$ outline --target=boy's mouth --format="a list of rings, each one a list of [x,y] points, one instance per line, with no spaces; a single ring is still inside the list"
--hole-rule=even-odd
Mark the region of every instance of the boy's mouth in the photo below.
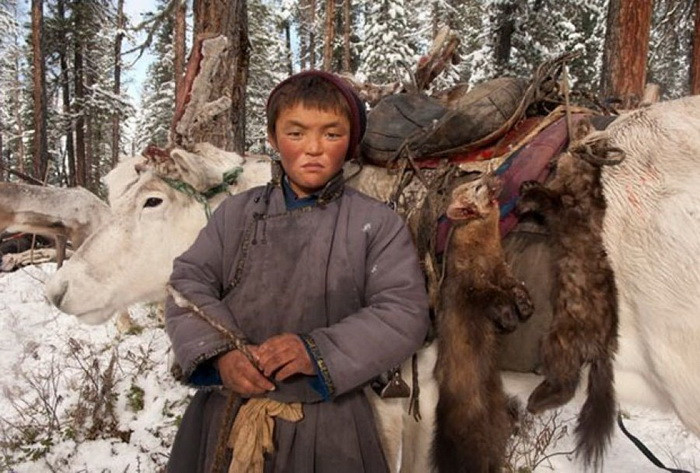
[[[307,163],[303,165],[302,164],[302,168],[306,170],[321,170],[325,167],[322,164],[318,163]]]

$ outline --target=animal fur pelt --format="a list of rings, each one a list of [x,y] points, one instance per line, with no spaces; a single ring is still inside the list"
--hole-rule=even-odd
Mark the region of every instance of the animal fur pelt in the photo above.
[[[578,454],[582,456],[587,466],[600,467],[603,454],[613,429],[616,406],[614,390],[613,358],[617,349],[618,323],[617,297],[615,279],[602,241],[602,228],[606,205],[601,184],[601,165],[606,163],[605,141],[597,134],[587,136],[591,129],[589,122],[585,121],[579,124],[577,132],[578,141],[572,145],[571,149],[557,158],[555,175],[546,187],[534,181],[523,182],[519,207],[520,219],[533,218],[543,224],[550,234],[555,278],[552,294],[553,319],[549,332],[542,340],[541,357],[545,379],[529,396],[528,411],[535,413],[560,406],[572,399],[578,386],[582,366],[590,363],[587,398],[580,412],[576,429]]]
[[[445,280],[442,289],[438,314],[438,357],[435,372],[439,387],[439,397],[436,410],[436,427],[433,445],[433,462],[440,473],[478,473],[501,472],[507,440],[512,431],[512,422],[497,365],[497,331],[513,331],[520,320],[526,319],[533,311],[529,296],[523,284],[513,278],[505,261],[498,228],[499,210],[496,198],[500,190],[500,180],[490,176],[483,179],[462,184],[453,191],[446,215],[454,222],[454,229],[448,245]]]

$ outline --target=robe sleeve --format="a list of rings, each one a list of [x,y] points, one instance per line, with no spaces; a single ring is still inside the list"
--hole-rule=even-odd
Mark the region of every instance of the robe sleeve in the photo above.
[[[226,276],[225,267],[226,258],[224,254],[225,203],[216,210],[191,247],[180,256],[174,260],[172,273],[169,282],[171,286],[210,317],[232,332],[240,335],[239,329],[235,326],[233,317],[227,305],[221,300]],[[183,381],[203,384],[197,380],[202,376],[202,367],[206,368],[213,357],[233,349],[233,342],[207,322],[189,310],[177,306],[171,296],[166,299],[165,322],[166,330],[171,340],[176,361],[182,372]],[[192,375],[197,369],[197,375],[192,379]]]
[[[335,397],[360,386],[380,374],[400,364],[414,353],[423,343],[429,326],[428,301],[424,278],[409,231],[399,216],[385,206],[380,215],[378,228],[367,237],[365,267],[364,307],[330,326],[316,329],[302,336],[311,349],[331,396]]]

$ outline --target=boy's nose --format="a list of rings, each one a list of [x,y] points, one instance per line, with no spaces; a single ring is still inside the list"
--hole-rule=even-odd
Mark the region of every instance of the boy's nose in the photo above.
[[[306,152],[311,155],[316,155],[321,154],[323,149],[321,137],[310,137],[307,143]]]

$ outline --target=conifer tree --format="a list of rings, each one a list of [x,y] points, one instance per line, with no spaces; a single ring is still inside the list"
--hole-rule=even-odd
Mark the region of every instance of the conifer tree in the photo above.
[[[359,77],[374,83],[385,83],[396,80],[397,75],[414,66],[418,57],[418,48],[409,28],[409,19],[412,13],[407,9],[405,0],[364,0],[364,16],[363,41],[358,72]]]
[[[26,80],[31,77],[27,60],[29,54],[22,29],[19,21],[20,13],[17,0],[0,0],[0,132],[2,136],[2,154],[0,162],[4,167],[24,173],[29,167],[28,157],[29,137],[26,131],[30,126],[28,121],[31,111],[31,102],[27,93],[27,85]]]
[[[154,60],[149,66],[147,72],[147,80],[143,86],[140,110],[137,117],[135,144],[137,153],[151,143],[162,147],[168,143],[169,133],[174,111],[175,91],[173,33],[174,23],[172,18],[167,18],[160,26],[155,36],[155,41],[153,47]],[[165,4],[164,0],[159,0],[159,8],[163,8]]]
[[[529,78],[537,66],[548,60],[567,52],[581,51],[582,56],[571,64],[571,78],[582,86],[595,90],[598,81],[605,28],[605,0],[489,0],[483,5],[482,16],[484,26],[479,48],[470,55],[468,62],[474,64],[475,70],[469,82],[474,83],[503,75]]]
[[[694,26],[693,19],[693,0],[655,0],[653,11],[647,70],[647,82],[657,83],[661,88],[663,99],[677,98],[689,94],[689,78],[691,45]]]
[[[266,137],[267,137],[265,111],[267,97],[269,93],[276,84],[288,75],[287,62],[290,53],[287,48],[283,27],[290,12],[277,10],[263,0],[249,0],[249,24],[251,53],[249,66],[250,70],[246,96],[246,109],[248,113],[246,124],[246,148],[255,152],[267,152]]]

